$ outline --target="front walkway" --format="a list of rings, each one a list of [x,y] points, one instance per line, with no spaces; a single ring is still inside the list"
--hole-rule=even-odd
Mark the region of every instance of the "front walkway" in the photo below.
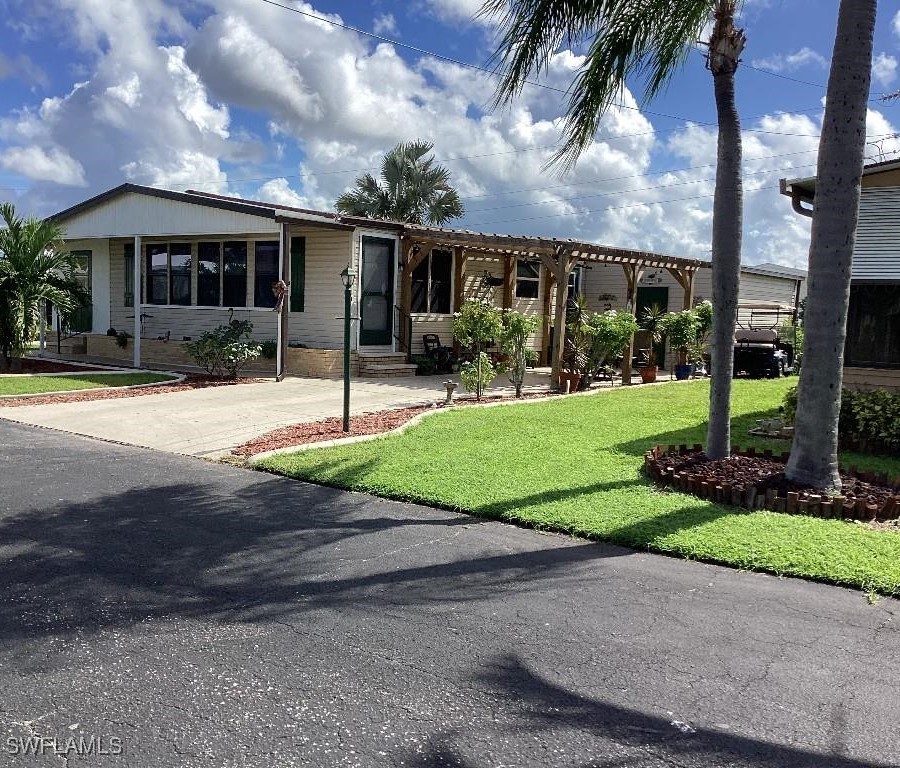
[[[8,408],[0,409],[0,418],[153,449],[202,457],[218,456],[247,441],[279,427],[342,415],[343,385],[341,380],[290,377],[279,383],[272,381],[117,399]],[[443,380],[450,378],[458,382],[458,375],[385,379],[354,379],[351,386],[351,410],[354,414],[444,400]],[[528,373],[528,385],[546,388],[550,378],[545,372]]]

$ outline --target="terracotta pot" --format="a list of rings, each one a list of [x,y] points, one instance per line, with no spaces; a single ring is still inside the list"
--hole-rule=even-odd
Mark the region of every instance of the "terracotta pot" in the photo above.
[[[567,372],[564,371],[559,373],[559,389],[563,392],[574,392],[578,390],[581,380],[581,375],[577,373]]]
[[[649,366],[638,369],[641,376],[642,383],[652,383],[656,382],[657,376],[657,366]]]

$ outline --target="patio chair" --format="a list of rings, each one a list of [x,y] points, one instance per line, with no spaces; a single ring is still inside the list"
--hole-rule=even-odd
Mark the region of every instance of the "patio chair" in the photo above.
[[[426,356],[434,360],[437,372],[444,373],[448,373],[452,372],[453,357],[453,348],[441,345],[439,335],[432,333],[423,334],[423,345]]]

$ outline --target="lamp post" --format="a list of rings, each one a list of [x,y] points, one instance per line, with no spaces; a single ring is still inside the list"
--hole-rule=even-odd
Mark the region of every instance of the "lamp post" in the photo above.
[[[349,432],[350,391],[350,362],[351,340],[351,290],[356,276],[356,272],[349,263],[341,273],[341,279],[345,289],[344,294],[344,387],[343,410],[343,432]]]

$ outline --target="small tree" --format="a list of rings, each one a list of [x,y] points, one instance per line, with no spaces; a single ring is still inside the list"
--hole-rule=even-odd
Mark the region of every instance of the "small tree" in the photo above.
[[[670,312],[663,316],[660,321],[661,330],[668,338],[671,346],[676,355],[676,365],[683,366],[690,364],[688,359],[691,345],[696,343],[700,325],[700,321],[693,310],[687,309],[677,312]]]
[[[528,363],[534,363],[538,355],[529,345],[529,338],[537,329],[539,322],[539,318],[535,316],[529,316],[510,310],[503,314],[503,330],[501,334],[501,351],[509,357],[507,368],[510,380],[515,385],[515,397],[520,398],[523,383]]]
[[[638,329],[637,320],[632,313],[625,311],[610,310],[605,312],[592,314],[588,320],[588,324],[591,329],[592,337],[591,356],[592,372],[609,359],[613,359],[621,355],[630,342],[634,334]]]
[[[500,310],[483,300],[468,300],[454,316],[453,327],[454,336],[461,345],[470,349],[473,354],[473,360],[463,364],[460,370],[462,383],[470,391],[474,390],[479,401],[485,388],[496,375],[497,371],[488,357],[483,351],[483,347],[502,338],[503,330],[502,316]]]

